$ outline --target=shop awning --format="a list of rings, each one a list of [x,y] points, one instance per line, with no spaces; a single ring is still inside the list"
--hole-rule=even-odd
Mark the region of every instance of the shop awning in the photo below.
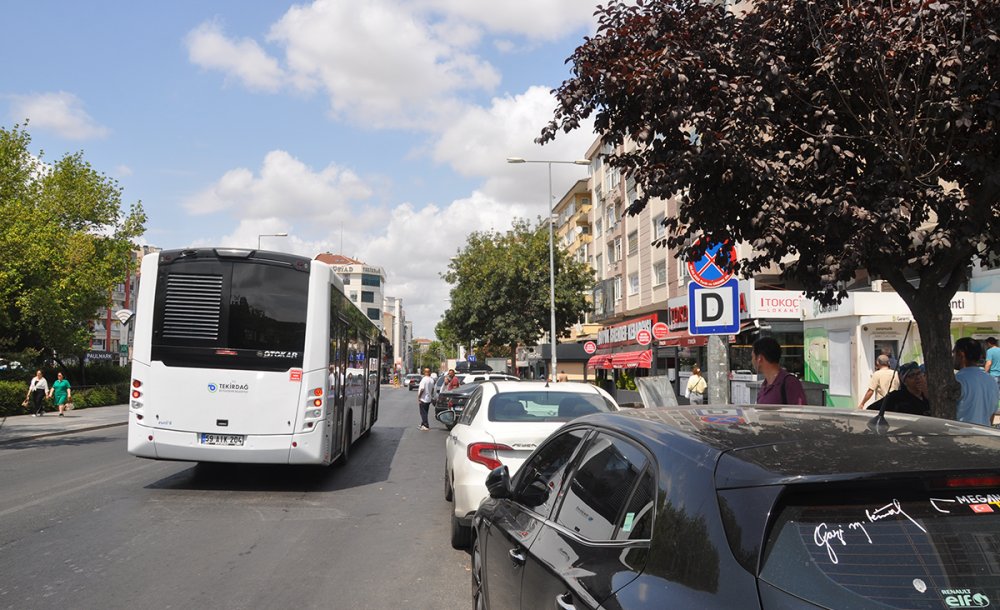
[[[644,351],[616,353],[612,355],[611,362],[611,366],[616,369],[641,367],[642,368],[651,368],[652,360],[652,355],[651,350],[642,350]]]
[[[612,356],[609,354],[601,354],[592,356],[588,359],[587,366],[588,369],[611,369],[611,360]]]

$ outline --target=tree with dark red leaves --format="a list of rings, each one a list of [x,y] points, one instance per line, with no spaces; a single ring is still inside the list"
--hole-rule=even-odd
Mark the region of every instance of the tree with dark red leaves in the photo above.
[[[921,337],[935,416],[954,417],[959,388],[952,373],[950,301],[967,280],[971,262],[1000,253],[1000,3],[995,0],[765,0],[728,6],[716,1],[681,0],[676,2],[613,0],[598,10],[598,29],[569,58],[573,76],[555,91],[558,107],[538,142],[547,142],[591,115],[605,145],[634,141],[637,149],[610,156],[607,162],[635,178],[643,193],[627,210],[638,214],[650,198],[679,197],[678,215],[666,219],[668,245],[698,256],[697,236],[752,244],[755,254],[735,266],[746,277],[777,263],[786,279],[805,287],[809,295],[828,305],[846,296],[844,288],[864,271],[889,283],[909,306]]]

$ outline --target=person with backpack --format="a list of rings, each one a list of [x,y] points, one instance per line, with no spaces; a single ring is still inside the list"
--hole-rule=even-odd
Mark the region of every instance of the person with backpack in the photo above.
[[[807,403],[801,381],[780,366],[781,350],[780,344],[772,337],[762,337],[753,342],[751,363],[755,371],[764,376],[764,382],[758,390],[756,404],[784,405],[803,405]]]

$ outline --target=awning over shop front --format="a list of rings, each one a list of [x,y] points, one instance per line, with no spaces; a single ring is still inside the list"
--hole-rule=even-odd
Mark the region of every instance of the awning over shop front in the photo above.
[[[651,368],[652,360],[652,355],[651,350],[645,350],[634,352],[625,352],[613,354],[611,358],[611,368],[619,369],[622,368],[633,368],[637,367],[646,368]]]
[[[601,354],[592,356],[588,359],[587,366],[588,369],[608,369],[612,368],[611,361],[612,356],[609,354]]]

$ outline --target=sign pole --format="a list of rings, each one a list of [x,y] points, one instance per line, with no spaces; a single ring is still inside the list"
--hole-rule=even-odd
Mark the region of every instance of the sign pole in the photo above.
[[[729,376],[730,372],[727,335],[709,335],[707,341],[707,370],[708,394],[707,398],[709,404],[730,404],[730,385]]]

